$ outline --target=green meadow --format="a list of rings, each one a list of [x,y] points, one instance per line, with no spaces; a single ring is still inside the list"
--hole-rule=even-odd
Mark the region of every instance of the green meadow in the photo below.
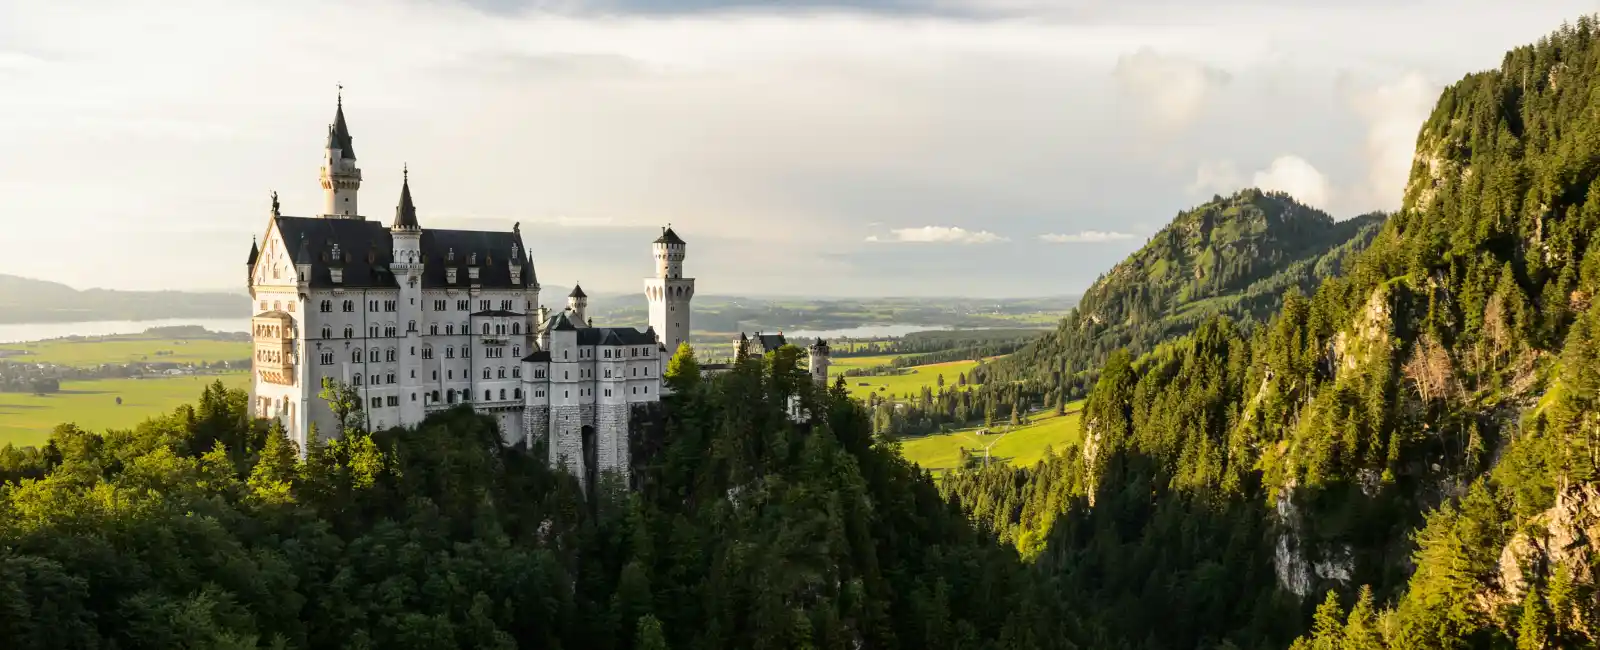
[[[919,394],[924,385],[936,390],[939,376],[943,375],[946,387],[956,386],[960,374],[969,372],[979,364],[975,361],[958,361],[909,367],[904,374],[894,375],[846,377],[847,386],[852,396],[863,399],[874,393],[885,399],[901,399]],[[882,360],[869,365],[878,365],[889,362],[894,356],[882,357],[863,357],[855,359],[877,359]]]
[[[944,434],[934,434],[902,440],[902,456],[938,475],[958,467],[961,449],[966,449],[975,455],[982,457],[984,446],[994,445],[989,451],[992,462],[1002,462],[1015,466],[1030,466],[1044,458],[1047,448],[1058,454],[1067,448],[1078,444],[1080,436],[1079,422],[1082,402],[1068,404],[1066,415],[1056,416],[1053,411],[1043,411],[1036,415],[1031,423],[1012,428],[1007,425],[992,426],[990,435],[977,435],[980,428],[972,428]]]
[[[61,382],[61,392],[43,395],[16,393],[0,393],[0,445],[11,443],[20,446],[43,444],[56,426],[63,423],[73,423],[84,429],[97,431],[112,428],[130,428],[153,416],[170,412],[178,406],[197,402],[205,386],[219,379],[230,388],[247,389],[249,374],[244,371],[217,375],[196,375],[143,379],[111,379]],[[122,405],[115,403],[118,397],[122,397]]]
[[[250,359],[252,352],[250,342],[201,339],[148,338],[141,335],[125,335],[78,340],[56,340],[22,343],[0,344],[0,360],[28,363],[47,363],[84,367],[109,363],[150,362],[192,363]],[[4,351],[18,351],[19,355]]]

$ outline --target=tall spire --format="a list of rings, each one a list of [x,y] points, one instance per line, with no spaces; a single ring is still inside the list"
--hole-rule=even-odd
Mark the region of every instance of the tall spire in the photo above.
[[[416,210],[409,188],[409,180],[408,167],[403,165],[403,179],[401,197],[396,209],[396,215],[392,226],[392,230],[421,230],[417,219]]]
[[[342,110],[342,85],[340,85],[336,105],[336,114],[334,122],[329,129],[329,138],[327,146],[330,149],[340,149],[342,159],[356,160],[356,156],[346,120]]]
[[[356,165],[356,157],[347,121],[342,109],[342,85],[337,98],[335,120],[328,127],[326,150],[321,171],[321,185],[324,191],[324,206],[322,214],[328,218],[362,219],[357,203],[357,196],[361,182],[361,171]]]

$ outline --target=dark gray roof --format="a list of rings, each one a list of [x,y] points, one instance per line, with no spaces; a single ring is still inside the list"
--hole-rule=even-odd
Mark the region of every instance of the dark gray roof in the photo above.
[[[340,149],[343,159],[356,159],[351,136],[342,109],[342,97],[337,105],[335,121],[329,128],[329,137],[327,147]]]
[[[252,241],[252,246],[248,257],[247,266],[253,268],[259,256],[259,248],[256,240],[253,236]]]
[[[686,242],[679,237],[670,227],[665,227],[661,236],[653,243],[664,244],[686,245]]]
[[[391,230],[377,221],[279,216],[274,221],[285,242],[296,250],[294,261],[297,265],[309,263],[312,267],[309,283],[312,287],[393,288],[398,286],[388,268],[394,254]],[[510,273],[511,250],[514,244],[520,251],[524,249],[519,233],[431,229],[421,231],[420,244],[424,262],[423,283],[424,288],[471,287],[468,261],[475,260],[479,269],[479,286],[488,289],[513,289],[531,286],[532,272],[525,272],[519,284],[512,285]],[[339,248],[343,271],[343,282],[337,285],[332,282],[328,269],[334,245]],[[446,266],[457,268],[457,281],[453,286],[447,283]]]
[[[522,317],[524,314],[506,310],[491,310],[475,312],[470,314],[471,317]]]
[[[572,291],[569,295],[569,297],[580,298],[587,298],[586,293],[582,290],[580,285],[575,284],[575,285]]]
[[[420,230],[415,207],[409,188],[408,173],[403,179],[401,196],[396,209],[396,214],[392,225],[393,229]]]
[[[750,341],[763,353],[772,351],[782,347],[787,344],[786,338],[781,334],[763,334],[758,332],[754,336],[750,337]]]
[[[544,325],[545,331],[556,331],[573,330],[578,329],[571,321],[568,317],[566,312],[562,311],[557,313],[549,318]]]
[[[550,362],[552,359],[550,351],[537,351],[523,358],[523,361],[532,362]]]
[[[577,343],[584,346],[597,345],[617,346],[634,345],[644,345],[656,343],[653,331],[640,331],[634,328],[624,327],[615,328],[609,327],[591,327],[578,330]]]

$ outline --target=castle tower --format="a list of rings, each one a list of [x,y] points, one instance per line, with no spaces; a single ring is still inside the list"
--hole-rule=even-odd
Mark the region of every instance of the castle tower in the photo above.
[[[576,327],[582,328],[587,326],[587,319],[585,314],[587,305],[587,297],[585,292],[581,289],[581,285],[575,284],[574,288],[568,297],[569,318]]]
[[[360,219],[357,202],[357,194],[361,181],[361,171],[356,166],[356,157],[348,127],[342,109],[342,91],[338,100],[334,123],[329,126],[323,166],[321,168],[321,184],[325,194],[323,216],[329,218]]]
[[[673,231],[669,225],[652,245],[656,266],[656,277],[645,279],[645,287],[649,308],[649,322],[657,334],[661,345],[665,347],[668,356],[674,354],[681,343],[688,341],[691,327],[690,306],[694,290],[694,278],[683,278],[682,268],[686,253],[686,243]]]
[[[420,325],[422,318],[422,278],[424,267],[420,241],[422,233],[409,187],[409,170],[404,168],[401,194],[390,230],[392,241],[392,257],[389,266],[398,286],[397,325],[403,338],[400,344],[398,380],[402,387],[399,401],[400,411],[399,423],[414,424],[424,419],[424,401],[417,394],[423,391],[426,378],[417,351],[422,345]]]
[[[828,383],[828,373],[831,362],[830,355],[830,348],[824,339],[818,338],[808,349],[808,370],[813,379],[822,387],[826,387]]]

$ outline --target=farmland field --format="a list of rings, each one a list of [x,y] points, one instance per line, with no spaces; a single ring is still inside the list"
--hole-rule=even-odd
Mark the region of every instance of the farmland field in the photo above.
[[[908,395],[918,394],[924,385],[936,390],[938,376],[943,375],[946,387],[956,386],[960,374],[969,372],[979,364],[975,361],[957,361],[906,368],[908,374],[876,376],[845,377],[851,396],[865,400],[869,394],[877,393],[883,399],[903,399]],[[892,357],[866,357],[857,359],[883,359],[880,363],[886,363]]]
[[[975,433],[980,428],[972,428],[944,434],[934,434],[908,439],[902,442],[902,456],[937,474],[941,474],[958,466],[961,449],[965,448],[977,455],[982,456],[984,446],[995,443],[990,451],[992,462],[1004,462],[1014,466],[1030,466],[1042,459],[1048,447],[1058,454],[1079,442],[1079,420],[1082,402],[1068,404],[1066,415],[1056,416],[1053,411],[1043,411],[1036,415],[1032,423],[1017,427],[1007,435],[1005,425],[993,427],[991,435],[980,436]]]
[[[28,363],[49,363],[72,366],[94,366],[107,363],[148,362],[193,363],[248,359],[252,355],[250,342],[196,339],[152,338],[141,335],[129,335],[79,340],[56,340],[0,345],[0,360]],[[22,354],[14,354],[8,351],[18,351]]]
[[[17,393],[0,393],[0,447],[9,442],[19,446],[43,444],[56,425],[71,422],[84,429],[100,431],[109,428],[129,428],[153,416],[168,413],[179,405],[196,403],[206,385],[220,378],[228,388],[246,388],[249,376],[247,372],[145,379],[111,379],[62,382],[60,393],[41,395]],[[120,406],[115,403],[118,396],[124,401]]]

